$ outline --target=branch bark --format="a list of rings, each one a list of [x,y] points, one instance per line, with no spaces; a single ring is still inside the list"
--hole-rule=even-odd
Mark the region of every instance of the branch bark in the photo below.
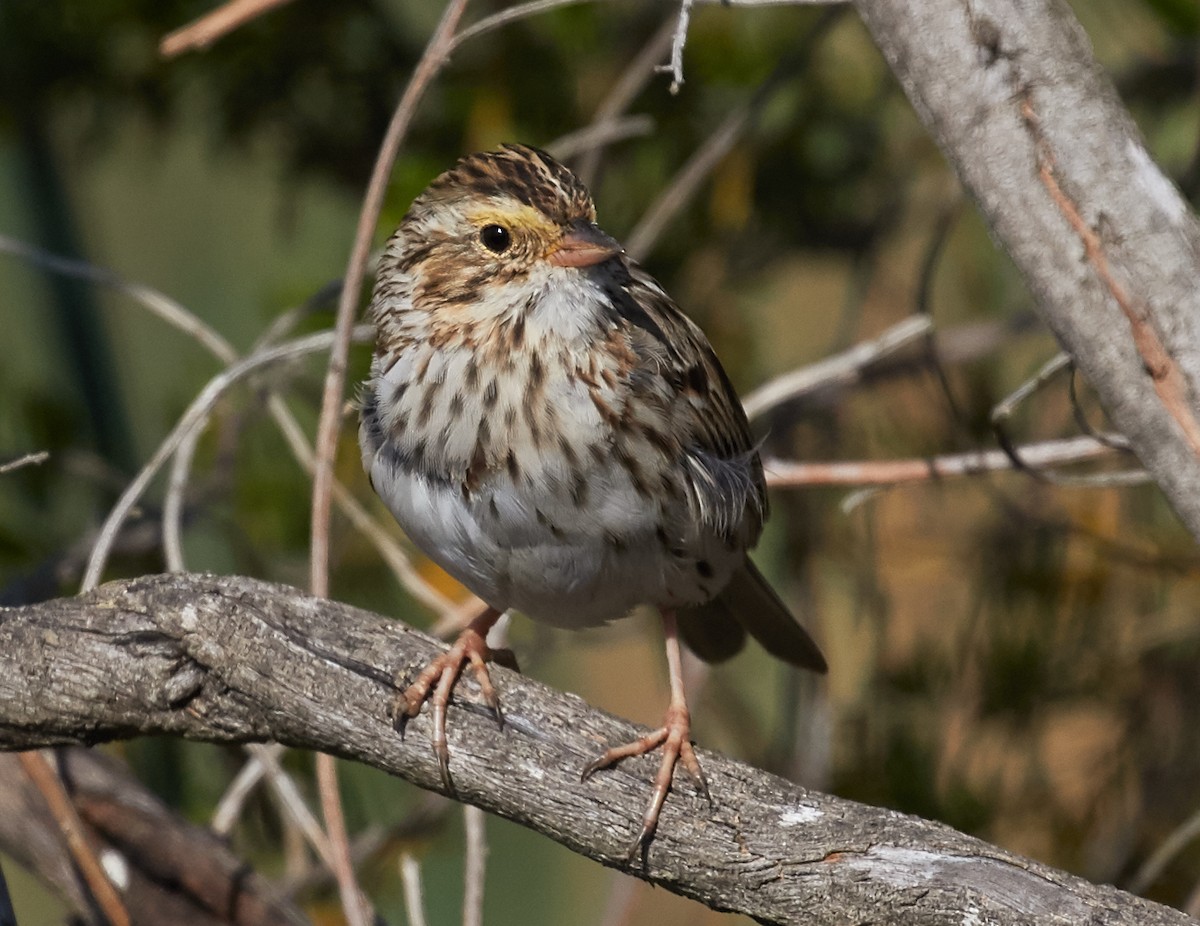
[[[1063,0],[856,0],[857,8],[929,132],[974,197],[995,236],[1023,274],[1038,303],[1040,313],[1098,393],[1105,410],[1158,483],[1189,530],[1200,539],[1200,289],[1200,226],[1182,196],[1151,160],[1135,125],[1092,55],[1085,33]]]
[[[676,784],[645,862],[625,863],[624,852],[638,824],[654,767],[654,757],[632,760],[583,784],[578,772],[605,744],[629,740],[633,726],[498,666],[492,672],[506,710],[506,727],[499,730],[471,680],[461,682],[448,722],[455,797],[528,826],[576,851],[719,909],[743,912],[768,924],[894,922],[899,910],[912,926],[973,922],[993,924],[1092,923],[1168,926],[1195,922],[1178,912],[1055,870],[930,822],[820,794],[715,754],[701,756],[715,800],[712,810],[686,780]],[[395,669],[409,673],[425,663],[438,643],[380,616],[246,578],[177,574],[110,583],[84,596],[0,611],[0,748],[17,749],[166,733],[213,742],[277,741],[370,764],[433,791],[441,788],[425,713],[410,723],[407,742],[396,734],[387,715]]]

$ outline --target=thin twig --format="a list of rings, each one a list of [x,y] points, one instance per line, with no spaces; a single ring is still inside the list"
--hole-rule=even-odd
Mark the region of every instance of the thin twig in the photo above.
[[[596,108],[591,121],[593,125],[608,123],[619,118],[656,72],[657,64],[670,47],[674,30],[674,16],[664,21],[633,59]],[[577,172],[586,187],[593,187],[600,161],[601,149],[597,147],[586,153],[579,163]]]
[[[391,170],[419,100],[449,54],[454,30],[466,6],[467,0],[449,0],[394,113],[383,140],[364,199],[339,301],[335,328],[336,338],[330,357],[323,393],[316,445],[316,464],[313,481],[310,568],[311,592],[318,597],[328,597],[328,546],[332,468],[338,433],[350,334],[360,297],[366,264]]]
[[[39,465],[46,462],[50,456],[49,451],[38,451],[25,454],[19,457],[4,463],[0,463],[0,475],[4,475],[25,467],[33,465]]]
[[[465,28],[452,37],[446,50],[447,54],[451,53],[467,40],[517,21],[545,12],[562,7],[574,5],[584,2],[595,2],[595,0],[530,0],[530,2],[522,3],[488,16]]]
[[[664,190],[661,191],[626,239],[626,249],[630,256],[639,261],[643,260],[661,235],[666,226],[692,197],[702,182],[725,157],[748,125],[752,114],[752,104],[748,103],[729,114],[705,142],[697,149]]]
[[[221,798],[210,822],[210,828],[219,835],[228,836],[241,813],[245,802],[261,781],[266,780],[272,789],[285,817],[293,822],[328,869],[332,871],[333,865],[331,845],[319,822],[308,807],[294,781],[279,764],[278,758],[286,752],[286,747],[276,744],[250,744],[245,747],[248,759]]]
[[[98,584],[113,544],[121,527],[153,478],[191,430],[210,413],[213,406],[231,386],[264,368],[328,349],[334,339],[331,331],[315,333],[252,355],[232,365],[211,380],[189,406],[174,428],[119,498],[103,525],[92,550],[82,584],[82,591],[90,590]],[[364,342],[373,336],[370,326],[362,326],[356,334]]]
[[[0,235],[0,253],[7,253],[63,276],[82,280],[111,289],[130,298],[193,339],[225,364],[232,363],[237,359],[237,352],[223,336],[179,303],[153,288],[124,280],[112,271],[94,266],[85,262],[65,258],[4,235]]]
[[[263,748],[266,754],[255,752],[249,746],[244,748],[248,757],[237,774],[227,787],[219,799],[209,822],[209,829],[223,837],[228,837],[241,814],[246,801],[266,775],[266,765],[267,757],[274,758],[286,752],[286,747],[279,744],[269,744]]]
[[[559,137],[545,146],[547,151],[560,160],[566,161],[584,152],[597,152],[614,142],[640,136],[647,136],[653,133],[655,126],[654,119],[646,114],[615,118],[605,122],[594,122],[575,131]]]
[[[1144,893],[1159,877],[1168,865],[1190,844],[1200,838],[1200,810],[1190,816],[1174,830],[1168,836],[1139,868],[1130,881],[1127,889],[1134,893]]]
[[[1008,455],[1013,467],[1040,481],[1065,487],[1083,487],[1140,484],[1146,476],[1140,470],[1127,473],[1103,474],[1092,476],[1081,476],[1060,474],[1041,468],[1028,460],[1009,434],[1007,425],[1018,405],[1043,388],[1064,370],[1073,371],[1073,362],[1068,354],[1060,352],[1044,364],[1034,377],[1024,383],[994,407],[991,413],[991,424],[1002,451]],[[1113,449],[1127,451],[1129,447],[1128,441],[1121,435],[1098,435],[1089,426],[1086,430],[1090,438]]]
[[[779,63],[768,78],[757,88],[746,103],[729,114],[692,156],[650,206],[625,241],[627,252],[636,260],[643,260],[668,223],[693,196],[701,183],[722,160],[779,87],[808,61],[815,46],[824,36],[841,11],[835,9],[826,14],[804,37],[793,53]]]
[[[926,315],[915,315],[907,318],[888,329],[872,340],[859,343],[841,353],[797,370],[791,371],[772,380],[748,394],[743,403],[748,418],[753,421],[778,406],[825,388],[842,387],[861,381],[866,370],[884,358],[925,337],[933,331],[932,321]]]
[[[400,853],[399,865],[406,915],[409,926],[427,926],[427,921],[425,916],[420,863],[411,852],[404,851]]]
[[[341,420],[341,409],[350,339],[370,251],[391,170],[421,96],[440,69],[450,52],[454,31],[466,7],[467,0],[449,0],[389,123],[365,194],[340,296],[335,326],[335,337],[328,361],[317,432],[313,478],[310,553],[310,590],[315,597],[329,597],[329,543],[334,460]],[[322,808],[329,836],[333,845],[339,894],[349,926],[365,926],[370,917],[364,897],[356,882],[337,784],[336,764],[330,756],[318,754],[316,761]]]
[[[83,824],[58,774],[47,759],[45,751],[20,752],[18,758],[23,770],[41,794],[66,841],[69,854],[82,875],[90,892],[110,926],[130,926],[130,918],[124,903],[86,839]]]
[[[185,493],[190,479],[191,466],[199,440],[209,420],[206,416],[184,435],[174,455],[164,500],[163,517],[163,549],[167,572],[181,572],[186,570],[182,540],[182,528]]]
[[[166,58],[171,58],[185,51],[203,49],[230,32],[271,10],[285,4],[290,0],[229,0],[225,4],[185,26],[170,33],[160,41],[159,53]]]
[[[320,804],[324,817],[324,829],[329,841],[329,856],[324,860],[335,874],[342,906],[348,926],[366,926],[374,920],[375,916],[372,905],[357,883],[342,805],[335,758],[327,753],[319,752],[314,759]]]
[[[483,907],[487,849],[485,824],[486,818],[483,811],[471,805],[465,805],[463,809],[466,841],[464,867],[463,926],[483,926]]]
[[[840,462],[796,462],[771,459],[764,462],[768,486],[780,488],[823,486],[875,486],[917,483],[1017,469],[1026,473],[1044,473],[1043,467],[1070,465],[1109,457],[1121,451],[1091,437],[1075,437],[1019,447],[1020,468],[1015,464],[1013,455],[1003,450],[980,451],[922,459]],[[1141,484],[1150,481],[1149,475],[1140,470],[1100,475],[1087,485],[1119,486]],[[1107,478],[1108,482],[1101,484],[1098,480]]]
[[[672,75],[672,80],[669,90],[672,95],[677,95],[684,81],[682,59],[692,10],[695,0],[681,0],[680,10],[673,34],[670,59],[668,64],[660,66],[656,69],[659,73],[668,73]]]

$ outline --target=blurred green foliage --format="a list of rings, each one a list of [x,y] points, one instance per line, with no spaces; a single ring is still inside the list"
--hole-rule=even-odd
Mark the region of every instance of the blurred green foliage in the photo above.
[[[1181,820],[1200,811],[1200,659],[1195,548],[1153,488],[1068,490],[1003,475],[878,493],[849,507],[845,490],[778,491],[762,559],[826,644],[832,668],[828,684],[795,679],[754,651],[717,670],[697,711],[699,740],[844,795],[936,818],[1092,878],[1124,884]],[[763,432],[770,453],[802,459],[885,459],[991,446],[989,410],[1056,351],[1016,273],[991,242],[851,11],[702,7],[692,19],[681,94],[655,75],[628,108],[653,120],[653,132],[609,147],[594,188],[603,225],[626,236],[685,162],[734,111],[752,106],[748,128],[654,245],[645,263],[710,334],[740,390],[857,342],[916,311],[929,311],[948,348],[941,371],[916,349],[857,389],[826,392],[777,410]],[[0,233],[97,264],[165,291],[246,351],[275,318],[342,274],[358,205],[386,121],[441,10],[437,3],[297,0],[199,52],[166,62],[154,50],[161,36],[212,6],[198,0],[99,0],[70,4],[9,0],[0,9]],[[51,462],[0,477],[0,600],[13,602],[72,592],[91,536],[116,495],[219,365],[194,344],[109,289],[63,282],[27,261],[0,254],[4,360],[0,365],[0,461],[45,448]],[[564,8],[467,41],[427,93],[393,175],[380,241],[421,188],[460,154],[511,139],[545,145],[583,125],[675,5],[593,3]],[[312,433],[321,365],[311,360],[231,393],[202,443],[189,504],[186,540],[190,566],[305,583],[309,483],[261,408],[268,380]],[[1197,8],[1190,0],[1080,0],[1075,9],[1159,161],[1194,203],[1200,192]],[[422,853],[432,922],[456,917],[462,874],[460,819],[405,785],[364,769],[346,769],[344,788],[352,826],[390,831],[366,881],[390,923],[403,921],[394,862],[401,846]],[[655,720],[664,692],[656,638],[636,619],[602,632],[561,636],[517,622],[513,633],[526,670],[643,722]],[[491,821],[488,923],[569,922],[608,903],[610,874],[510,825]],[[238,752],[158,740],[117,747],[153,787],[195,820],[204,820],[240,763]],[[334,594],[419,624],[429,617],[384,571],[371,544],[336,522]],[[278,815],[265,797],[251,806],[236,841],[267,872],[289,869]],[[1075,433],[1063,380],[1023,405],[1016,428],[1021,441]],[[162,569],[156,533],[162,484],[147,499],[111,573]],[[1200,905],[1200,845],[1175,857],[1147,892],[1165,903]],[[643,889],[630,922],[698,922],[696,906]],[[347,426],[337,472],[362,500],[374,506]],[[322,882],[304,895],[320,919],[334,917],[335,894]],[[301,318],[303,331],[329,324],[328,299]],[[308,782],[310,760],[292,755],[289,767]],[[352,376],[362,377],[366,349],[354,351]],[[1104,417],[1083,388],[1085,409],[1095,423]],[[477,3],[468,18],[500,8]]]

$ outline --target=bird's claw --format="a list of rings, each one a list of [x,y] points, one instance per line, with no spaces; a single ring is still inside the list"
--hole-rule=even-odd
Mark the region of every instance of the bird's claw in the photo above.
[[[449,768],[449,752],[446,731],[447,710],[453,690],[465,667],[469,665],[479,685],[485,702],[502,730],[505,723],[499,699],[490,677],[487,664],[491,654],[486,643],[487,630],[499,615],[489,611],[472,622],[459,636],[449,650],[439,654],[394,699],[391,712],[393,726],[403,739],[408,722],[419,714],[423,705],[428,701],[430,705],[432,727],[431,746],[438,765],[441,782],[445,790],[452,792],[454,787]]]

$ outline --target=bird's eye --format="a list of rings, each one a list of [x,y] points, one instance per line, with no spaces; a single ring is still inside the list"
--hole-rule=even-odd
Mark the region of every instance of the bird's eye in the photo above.
[[[481,242],[490,250],[496,253],[502,253],[511,245],[511,235],[508,229],[498,224],[490,224],[482,228],[479,235]]]

